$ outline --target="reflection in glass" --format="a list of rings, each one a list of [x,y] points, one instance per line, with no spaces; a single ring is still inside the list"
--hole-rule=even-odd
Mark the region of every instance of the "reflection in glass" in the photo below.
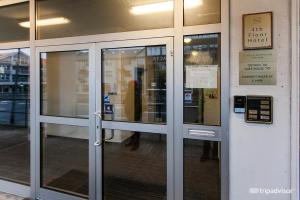
[[[109,0],[47,0],[37,0],[37,21],[50,20],[52,25],[37,26],[37,38],[40,39],[54,38],[76,36],[97,34],[121,32],[153,29],[162,28],[168,28],[173,27],[173,0],[164,1],[160,0],[119,0],[115,1]],[[62,18],[59,20],[56,18]]]
[[[221,21],[221,0],[184,0],[184,25],[187,26],[200,25],[211,24],[220,23]]]
[[[166,199],[166,152],[166,135],[137,132],[113,130],[104,130],[103,139],[105,141],[103,147],[103,169],[104,199],[109,200],[124,200],[141,199],[162,200]]]
[[[166,123],[166,46],[150,46],[148,47],[140,47],[116,49],[107,49],[102,51],[103,81],[103,106],[104,120],[126,121],[133,122],[156,123]]]
[[[208,125],[214,125],[219,126],[221,123],[220,115],[221,111],[220,90],[221,72],[220,63],[221,59],[220,36],[219,34],[209,34],[205,35],[193,35],[184,37],[184,113],[184,123],[192,123]]]
[[[30,143],[29,139],[30,133],[29,127],[30,123],[29,118],[30,106],[29,87],[30,89],[29,76],[30,76],[29,72],[30,50],[26,48],[27,49],[20,49],[0,50],[0,179],[4,179],[24,184],[29,184],[30,180]]]
[[[43,115],[58,116],[80,118],[88,118],[88,93],[89,89],[88,80],[88,51],[69,51],[67,52],[59,52],[41,53],[40,57],[41,67],[40,72],[41,80],[40,84],[41,90],[41,114]]]
[[[221,158],[219,157],[220,153],[220,144],[219,142],[199,140],[184,139],[184,200],[221,200],[221,189],[220,166]]]
[[[88,158],[88,128],[75,126],[51,124],[45,124],[41,124],[41,187],[86,197],[88,194],[88,180],[89,175]]]
[[[9,2],[11,1],[1,1],[0,4],[0,28],[1,26],[0,33],[0,42],[7,42],[24,41],[29,40],[29,28],[25,28],[21,26],[20,25],[21,22],[28,21],[29,19],[29,1],[27,2],[15,4]]]

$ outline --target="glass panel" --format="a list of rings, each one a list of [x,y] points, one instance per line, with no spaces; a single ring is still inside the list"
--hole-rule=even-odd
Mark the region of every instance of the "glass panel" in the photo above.
[[[166,165],[166,136],[161,134],[156,134],[137,132],[114,130],[105,130],[103,136],[105,141],[103,147],[103,171],[104,199],[109,200],[127,200],[140,199],[163,200],[167,199],[166,194],[166,184],[167,180]]]
[[[88,68],[89,64],[88,59],[88,51],[70,51],[66,52],[59,52],[41,53],[41,69],[40,73],[41,79],[41,114],[44,115],[68,117],[81,118],[88,118],[88,93],[89,89],[88,80]]]
[[[220,34],[209,34],[207,35],[199,35],[185,36],[184,39],[184,111],[184,123],[191,123],[207,125],[214,125],[219,126],[221,123],[221,95],[220,91],[221,73],[220,61],[221,61]]]
[[[221,181],[220,172],[221,168],[220,166],[221,158],[219,157],[220,153],[220,142],[186,139],[184,139],[184,200],[221,200]]]
[[[51,124],[42,123],[41,126],[41,187],[86,197],[88,195],[89,181],[89,170],[88,159],[89,153],[88,128],[75,126]]]
[[[0,50],[0,178],[24,184],[29,184],[30,180],[30,132],[29,128],[30,123],[29,119],[30,105],[29,89],[30,85],[29,80],[29,71],[30,51],[27,47],[26,49],[22,49]]]
[[[37,38],[42,39],[64,37],[87,35],[109,33],[141,30],[163,28],[173,27],[173,0],[93,0],[37,0],[37,14],[38,24],[40,23],[37,28]]]
[[[184,0],[184,26],[201,25],[219,23],[221,22],[221,0]]]
[[[104,120],[124,121],[150,123],[166,123],[166,46],[150,46],[148,47],[140,47],[116,49],[107,49],[102,51],[103,81],[103,92],[104,96],[103,105]]]
[[[25,23],[25,24],[29,22],[29,1],[23,3],[15,4],[9,1],[1,1],[0,4],[0,28],[1,26],[0,33],[0,42],[7,42],[24,41],[29,40],[29,27],[24,27],[21,25]]]

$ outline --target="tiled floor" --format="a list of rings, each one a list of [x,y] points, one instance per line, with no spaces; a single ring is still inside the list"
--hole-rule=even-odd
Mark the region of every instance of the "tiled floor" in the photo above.
[[[1,193],[0,191],[0,200],[23,200],[24,198],[19,197],[12,195],[4,193]]]

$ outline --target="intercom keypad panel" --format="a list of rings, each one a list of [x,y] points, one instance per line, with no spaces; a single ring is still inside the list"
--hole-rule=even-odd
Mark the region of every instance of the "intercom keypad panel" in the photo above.
[[[246,99],[246,109],[245,118],[246,122],[253,123],[271,124],[273,121],[273,98],[270,96],[247,96]]]

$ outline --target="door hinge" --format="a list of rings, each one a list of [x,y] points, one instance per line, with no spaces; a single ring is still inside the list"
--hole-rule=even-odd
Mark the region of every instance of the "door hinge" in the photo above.
[[[174,51],[172,49],[170,52],[171,57],[172,56],[174,56]]]

